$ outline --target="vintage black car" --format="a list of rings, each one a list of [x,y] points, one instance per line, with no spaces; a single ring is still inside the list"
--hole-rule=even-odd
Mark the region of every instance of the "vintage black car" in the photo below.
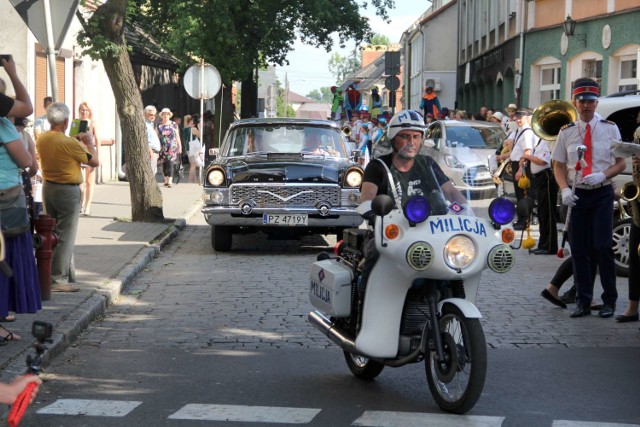
[[[215,251],[230,251],[232,244],[232,234],[261,231],[277,238],[294,238],[304,234],[325,234],[334,233],[340,236],[344,228],[358,227],[363,219],[355,212],[359,201],[363,169],[352,160],[341,129],[332,121],[285,118],[245,119],[234,122],[228,131],[218,154],[206,169],[204,187],[204,206],[202,210],[206,220],[212,227],[211,242]]]

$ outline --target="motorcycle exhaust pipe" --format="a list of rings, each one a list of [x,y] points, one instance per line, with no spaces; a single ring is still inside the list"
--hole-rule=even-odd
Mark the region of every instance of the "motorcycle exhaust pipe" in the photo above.
[[[352,353],[357,353],[354,342],[345,336],[338,330],[334,326],[330,320],[318,311],[314,310],[309,313],[308,319],[311,324],[336,344],[346,351]]]

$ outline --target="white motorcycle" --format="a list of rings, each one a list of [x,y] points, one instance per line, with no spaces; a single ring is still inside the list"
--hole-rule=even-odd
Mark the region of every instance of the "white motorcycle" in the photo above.
[[[385,366],[398,367],[424,360],[429,388],[439,407],[446,411],[461,414],[470,410],[480,397],[484,386],[487,362],[486,342],[480,321],[481,314],[474,304],[482,271],[487,268],[500,273],[508,272],[516,262],[513,250],[509,245],[515,234],[510,226],[515,214],[515,205],[505,197],[493,200],[489,208],[489,219],[477,218],[469,209],[455,203],[447,204],[441,194],[434,193],[428,197],[414,196],[397,209],[391,196],[380,195],[368,204],[375,215],[374,230],[350,229],[345,231],[345,239],[336,246],[337,257],[320,253],[310,272],[310,301],[316,309],[308,314],[310,323],[343,349],[348,367],[357,378],[368,380],[377,377]],[[374,238],[379,257],[369,276],[366,287],[360,281],[363,261],[362,244],[366,238]],[[361,205],[361,214],[369,209]]]

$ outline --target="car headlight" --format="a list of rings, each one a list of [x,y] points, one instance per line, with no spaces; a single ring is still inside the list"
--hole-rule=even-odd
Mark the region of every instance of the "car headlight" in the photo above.
[[[209,172],[207,176],[207,180],[211,185],[215,186],[219,186],[223,184],[225,179],[225,175],[223,171],[219,169],[214,169],[210,171]]]
[[[345,182],[347,186],[356,188],[361,186],[362,181],[363,177],[362,172],[358,169],[353,169],[348,171],[345,178]]]
[[[464,168],[464,164],[458,161],[458,160],[455,155],[447,154],[444,157],[445,162],[448,167],[453,168]]]
[[[446,264],[450,267],[456,269],[463,269],[467,267],[472,263],[476,256],[476,248],[474,242],[469,237],[462,235],[456,235],[447,242],[444,249],[444,255]]]

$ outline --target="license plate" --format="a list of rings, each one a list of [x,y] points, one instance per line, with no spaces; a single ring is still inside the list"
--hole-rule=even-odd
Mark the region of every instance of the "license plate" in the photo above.
[[[263,214],[263,224],[268,225],[298,226],[308,226],[308,214]]]
[[[488,172],[483,172],[485,171],[477,173],[476,178],[476,179],[481,180],[490,179],[491,177],[490,173]]]

